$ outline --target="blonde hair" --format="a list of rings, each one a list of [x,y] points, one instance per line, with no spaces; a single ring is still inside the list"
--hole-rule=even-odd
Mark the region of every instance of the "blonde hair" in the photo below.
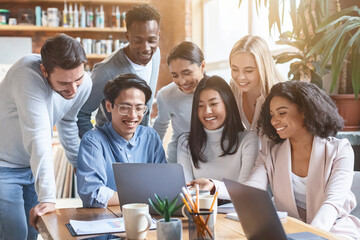
[[[279,82],[286,81],[279,72],[276,67],[268,46],[265,40],[258,36],[247,35],[236,42],[232,49],[230,53],[229,60],[231,66],[231,58],[234,54],[247,52],[251,53],[254,57],[259,71],[261,88],[261,93],[265,98],[270,92],[272,86]]]

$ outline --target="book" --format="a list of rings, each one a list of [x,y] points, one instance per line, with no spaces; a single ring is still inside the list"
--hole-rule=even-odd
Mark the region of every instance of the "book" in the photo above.
[[[232,202],[228,203],[221,205],[218,206],[218,213],[235,213],[236,211],[233,204],[231,203]]]
[[[231,219],[237,221],[239,221],[238,216],[236,212],[232,212],[234,213],[228,213],[226,214],[226,218]],[[288,216],[287,212],[283,212],[277,211],[277,214],[280,219],[284,219]]]

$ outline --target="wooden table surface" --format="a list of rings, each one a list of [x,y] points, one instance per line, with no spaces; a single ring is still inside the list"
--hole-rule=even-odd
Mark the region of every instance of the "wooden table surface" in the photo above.
[[[81,239],[88,238],[91,236],[72,237],[65,225],[70,219],[75,220],[96,220],[120,217],[121,215],[119,205],[106,208],[73,208],[57,209],[55,212],[44,215],[38,218],[37,226],[41,235],[44,240],[51,239],[60,240],[67,239]],[[216,239],[246,239],[246,238],[240,223],[237,221],[227,219],[225,214],[218,214],[215,229],[215,233]],[[339,239],[335,235],[318,229],[293,218],[289,217],[284,221],[282,221],[286,233],[291,233],[307,231],[315,233],[328,239]],[[188,221],[184,218],[182,218],[183,222],[183,239],[188,240]],[[150,230],[147,235],[147,240],[153,240],[157,239],[156,234],[156,230]],[[120,233],[118,234],[113,234],[123,238],[127,237],[125,233]]]

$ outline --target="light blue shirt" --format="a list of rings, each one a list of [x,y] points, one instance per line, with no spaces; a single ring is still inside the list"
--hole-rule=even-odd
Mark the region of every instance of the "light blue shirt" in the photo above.
[[[83,83],[80,85],[74,98],[68,100],[63,97],[52,89],[47,80],[41,72],[40,65],[42,62],[40,55],[36,54],[31,54],[22,58],[10,68],[0,86],[0,167],[21,168],[31,167],[32,172],[35,179],[34,185],[40,202],[55,202],[55,194],[56,188],[55,183],[52,144],[53,125],[56,125],[60,140],[65,150],[66,156],[69,162],[76,168],[76,158],[80,142],[78,136],[78,131],[76,123],[78,111],[87,99],[90,93],[92,84],[90,76],[86,73],[84,75]]]
[[[128,141],[121,137],[114,129],[111,122],[87,132],[82,138],[77,161],[77,182],[79,195],[83,202],[83,207],[106,207],[108,201],[113,195],[116,190],[116,186],[112,166],[112,162],[133,163],[166,163],[165,153],[160,139],[156,131],[152,128],[139,125],[136,130],[134,135],[130,141]]]

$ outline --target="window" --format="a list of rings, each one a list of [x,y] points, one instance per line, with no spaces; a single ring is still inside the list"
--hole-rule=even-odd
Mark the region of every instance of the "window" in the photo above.
[[[280,34],[277,28],[272,29],[272,35],[269,34],[268,21],[268,9],[263,6],[259,9],[259,13],[257,15],[253,0],[243,1],[239,9],[239,0],[203,0],[203,49],[207,66],[207,72],[211,75],[215,74],[219,75],[229,82],[231,78],[228,59],[229,59],[229,54],[234,44],[242,37],[249,34],[263,37],[267,42],[271,51],[274,53],[290,49],[288,46],[278,45],[274,42],[278,40]],[[289,3],[285,1],[284,21],[282,27],[282,31],[291,31],[292,27],[289,13]],[[286,78],[290,63],[287,64],[278,64],[277,67]]]

